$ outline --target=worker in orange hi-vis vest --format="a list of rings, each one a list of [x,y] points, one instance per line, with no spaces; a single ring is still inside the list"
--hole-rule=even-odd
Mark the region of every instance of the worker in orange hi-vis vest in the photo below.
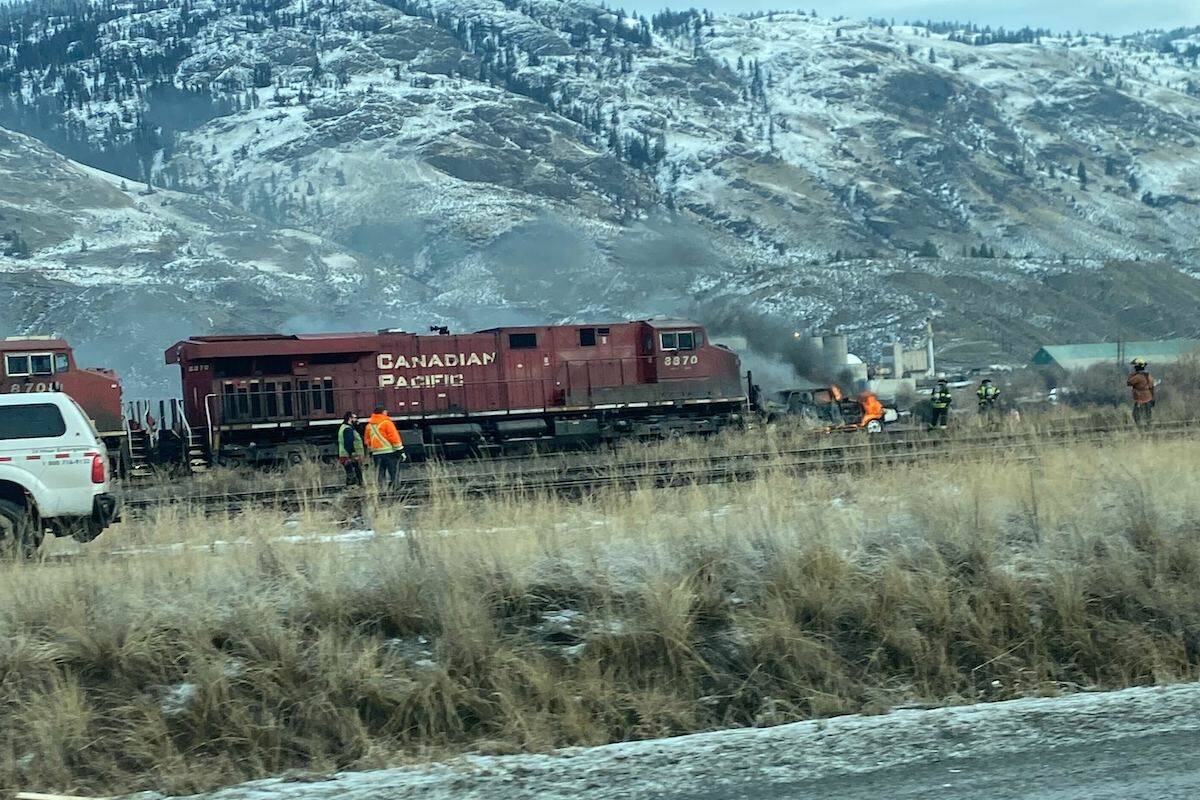
[[[381,489],[387,486],[395,486],[398,482],[400,464],[405,460],[404,446],[400,435],[385,405],[375,406],[374,412],[365,426],[364,441],[377,473],[377,481]]]

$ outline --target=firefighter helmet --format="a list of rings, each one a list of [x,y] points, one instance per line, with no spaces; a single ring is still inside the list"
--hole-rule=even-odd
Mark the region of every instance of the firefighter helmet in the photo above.
[[[1131,365],[1137,368],[1145,368],[1148,363],[1146,359],[1141,357],[1137,357],[1132,360]]]

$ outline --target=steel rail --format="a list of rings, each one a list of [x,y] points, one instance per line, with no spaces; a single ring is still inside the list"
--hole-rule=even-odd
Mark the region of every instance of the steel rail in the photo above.
[[[1037,450],[1048,445],[1105,442],[1115,434],[1135,432],[1128,426],[1095,426],[1088,428],[1064,428],[1056,431],[1032,430],[947,439],[931,436],[840,443],[824,446],[624,462],[608,465],[554,466],[526,471],[426,474],[407,478],[398,489],[375,496],[369,492],[348,490],[343,484],[289,487],[195,495],[127,499],[124,507],[133,515],[171,507],[199,508],[210,514],[230,514],[253,508],[295,509],[333,503],[340,500],[416,504],[429,500],[440,490],[474,496],[531,495],[584,493],[604,488],[661,487],[739,481],[772,471],[806,472],[846,470],[874,465],[899,464],[923,459],[981,455],[1025,447]],[[1187,436],[1200,432],[1200,424],[1192,422],[1164,423],[1146,434],[1155,438],[1168,435]]]

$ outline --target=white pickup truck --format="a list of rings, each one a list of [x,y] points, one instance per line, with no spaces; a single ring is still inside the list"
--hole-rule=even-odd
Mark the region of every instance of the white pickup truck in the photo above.
[[[60,392],[0,395],[0,554],[25,558],[35,553],[47,531],[56,536],[72,536],[80,541],[91,541],[119,516],[119,502],[111,487],[106,450],[90,419],[74,400]]]

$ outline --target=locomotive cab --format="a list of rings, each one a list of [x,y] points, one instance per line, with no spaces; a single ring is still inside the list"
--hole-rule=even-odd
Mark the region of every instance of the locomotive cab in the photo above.
[[[735,396],[744,393],[740,385],[740,359],[726,347],[710,343],[703,327],[685,320],[667,319],[653,319],[644,323],[643,345],[646,367],[646,381],[652,383],[692,383],[707,396]]]
[[[6,337],[0,344],[5,393],[22,393],[62,391],[78,402],[92,420],[99,433],[107,439],[124,435],[120,382],[114,371],[103,369],[80,369],[77,365],[71,347],[64,339],[48,336]]]
[[[5,339],[3,356],[7,393],[21,393],[55,391],[62,387],[56,376],[69,372],[71,368],[71,358],[65,342],[47,337],[10,337]]]

